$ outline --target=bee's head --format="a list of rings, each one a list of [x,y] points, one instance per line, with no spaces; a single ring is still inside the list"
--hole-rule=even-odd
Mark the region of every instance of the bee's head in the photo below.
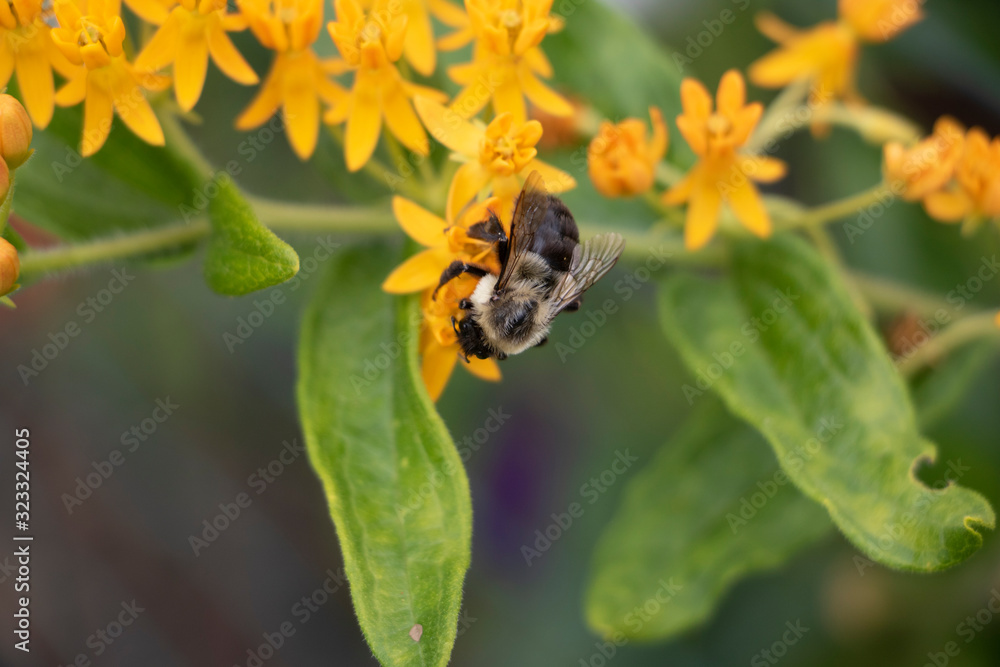
[[[502,353],[497,353],[488,343],[481,327],[473,311],[468,313],[463,319],[454,322],[459,344],[466,358],[475,357],[482,359],[493,357],[500,359],[507,357]]]

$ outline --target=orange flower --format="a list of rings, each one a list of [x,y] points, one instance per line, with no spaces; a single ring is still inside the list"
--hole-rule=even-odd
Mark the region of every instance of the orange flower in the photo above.
[[[647,138],[647,126],[641,119],[629,118],[616,125],[607,121],[602,122],[599,134],[590,143],[588,154],[588,164],[590,177],[598,191],[606,197],[625,197],[645,193],[653,186],[656,166],[665,156],[668,145],[668,134],[660,109],[651,106],[649,110],[652,126],[652,138]]]
[[[991,141],[987,134],[979,128],[973,128],[966,136],[961,158],[956,167],[954,183],[946,189],[930,193],[924,200],[926,210],[933,217],[944,222],[966,222],[966,229],[972,231],[985,218],[1000,218],[1000,139],[995,138]]]
[[[179,106],[189,112],[200,98],[206,77],[208,61],[210,56],[222,72],[238,83],[249,85],[258,84],[258,78],[237,50],[226,33],[230,31],[240,31],[246,28],[245,20],[241,16],[226,13],[226,0],[180,0],[163,21],[157,31],[137,58],[135,65],[138,70],[156,71],[173,64],[175,92]],[[158,0],[132,0],[132,5],[141,4],[146,15],[155,15],[164,5]]]
[[[823,22],[808,30],[799,30],[785,23],[771,13],[760,13],[757,18],[757,25],[761,32],[782,46],[751,65],[748,76],[754,83],[764,87],[779,88],[801,79],[811,80],[813,86],[811,98],[814,105],[821,106],[836,98],[858,101],[855,86],[855,80],[860,42],[885,42],[923,18],[919,3],[914,0],[839,0],[840,20]]]
[[[900,142],[890,142],[884,146],[884,157],[886,180],[895,188],[902,187],[902,198],[908,201],[919,201],[932,193],[942,189],[953,177],[957,165],[963,153],[965,128],[951,117],[942,117],[935,125],[933,134],[907,150]]]
[[[16,72],[20,94],[35,125],[40,128],[45,128],[53,116],[55,91],[53,69],[65,78],[69,78],[77,67],[70,63],[53,42],[50,25],[45,20],[52,17],[42,0],[10,0],[0,3],[0,91],[6,87],[12,75]]]
[[[329,78],[328,71],[334,65],[329,61],[321,61],[312,50],[312,45],[318,37],[323,17],[322,0],[238,0],[242,15],[261,44],[277,53],[267,77],[255,98],[236,120],[237,130],[250,130],[268,121],[280,107],[291,147],[300,159],[306,160],[313,154],[318,139],[321,102],[331,107],[343,100],[346,94],[342,87]]]
[[[499,114],[488,126],[479,121],[467,121],[455,111],[427,98],[419,97],[414,101],[417,111],[424,124],[436,139],[454,152],[452,158],[462,162],[451,183],[446,209],[447,218],[453,219],[464,206],[488,186],[492,193],[500,199],[500,219],[510,218],[514,202],[528,174],[539,171],[549,192],[560,193],[576,187],[576,180],[565,172],[537,159],[536,145],[542,136],[541,124],[537,121],[517,123],[510,113]]]
[[[469,227],[486,219],[490,210],[496,210],[499,200],[494,197],[466,209],[458,219],[448,222],[403,198],[395,196],[392,207],[397,220],[409,236],[427,248],[405,261],[388,276],[382,286],[386,292],[401,294],[424,290],[422,301],[424,324],[421,335],[422,373],[431,398],[436,401],[446,385],[461,352],[454,329],[454,323],[466,314],[459,307],[460,301],[469,297],[479,280],[473,277],[463,276],[450,281],[434,294],[443,271],[455,260],[471,262],[499,274],[499,261],[493,244],[472,238],[467,235]],[[495,360],[471,358],[465,366],[470,372],[484,380],[499,381],[500,372]]]
[[[125,25],[118,14],[119,4],[114,0],[88,0],[85,15],[74,2],[64,1],[56,4],[56,13],[61,27],[52,30],[52,37],[56,45],[70,62],[78,66],[55,96],[55,102],[61,106],[72,106],[85,100],[83,134],[80,153],[85,157],[95,154],[107,140],[115,111],[131,131],[151,145],[164,145],[164,135],[157,119],[142,90],[161,90],[169,85],[169,78],[137,72],[124,54]]]
[[[746,156],[737,152],[750,137],[760,119],[763,109],[759,103],[745,104],[745,82],[737,70],[731,70],[722,77],[717,94],[717,111],[713,112],[712,98],[706,88],[696,80],[687,77],[682,83],[681,94],[684,113],[677,118],[677,125],[682,135],[700,159],[684,179],[664,195],[665,204],[674,205],[689,202],[685,230],[685,245],[690,250],[696,250],[708,243],[717,228],[721,204],[726,201],[740,222],[754,234],[765,238],[771,234],[771,221],[753,182],[773,182],[783,177],[786,171],[785,164],[775,158]]]
[[[525,96],[535,105],[554,115],[567,116],[572,114],[572,106],[562,97],[546,86],[538,77],[549,78],[553,75],[551,64],[539,47],[546,34],[560,30],[563,26],[561,19],[549,15],[553,0],[466,0],[469,23],[468,28],[445,40],[441,48],[459,48],[475,37],[476,42],[472,62],[450,67],[448,73],[454,82],[464,87],[452,103],[452,108],[466,118],[476,115],[492,98],[495,114],[511,113],[516,123],[524,123],[527,119]]]
[[[410,97],[418,93],[444,100],[445,96],[438,91],[404,81],[394,63],[402,56],[407,32],[408,16],[400,11],[393,12],[386,8],[376,8],[366,14],[356,0],[335,0],[337,20],[328,24],[329,32],[348,69],[354,71],[354,83],[350,95],[325,115],[325,122],[334,124],[346,121],[345,157],[349,171],[357,171],[367,163],[376,148],[384,119],[386,126],[403,145],[421,155],[429,154],[429,146],[425,132],[411,105]]]

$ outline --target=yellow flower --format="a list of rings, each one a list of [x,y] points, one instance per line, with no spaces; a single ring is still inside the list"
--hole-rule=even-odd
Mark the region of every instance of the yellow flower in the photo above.
[[[0,297],[6,295],[18,287],[17,281],[20,269],[20,263],[17,251],[15,247],[5,239],[0,238]]]
[[[174,88],[178,103],[183,110],[190,111],[200,98],[205,81],[209,56],[226,75],[241,84],[250,85],[258,83],[258,77],[236,49],[226,32],[245,29],[246,23],[240,16],[227,14],[225,0],[182,0],[169,13],[134,63],[137,70],[156,71],[173,63]],[[147,14],[153,14],[155,9],[164,5],[156,0],[133,0],[133,4],[147,5]]]
[[[887,41],[922,18],[919,2],[912,0],[839,0],[840,20],[823,22],[808,30],[799,30],[785,23],[769,12],[757,16],[758,27],[767,37],[780,44],[779,48],[752,64],[749,70],[749,78],[757,85],[773,88],[782,87],[801,79],[810,80],[813,86],[811,99],[814,105],[821,106],[838,97],[856,102],[855,79],[860,41],[873,42]]]
[[[334,63],[321,61],[311,49],[322,26],[322,0],[237,0],[242,14],[260,43],[277,54],[266,78],[255,98],[236,120],[236,128],[243,131],[253,129],[268,121],[280,107],[290,145],[300,159],[307,160],[314,152],[318,137],[321,111],[320,102],[332,106],[343,100],[346,94],[342,87],[329,78]]]
[[[884,146],[885,176],[891,186],[902,188],[902,197],[908,201],[919,201],[934,192],[942,189],[952,178],[963,152],[965,128],[952,118],[942,117],[935,125],[933,134],[907,150],[900,142],[890,142]]]
[[[930,193],[924,200],[926,210],[933,217],[944,222],[966,222],[966,229],[972,231],[985,218],[1000,218],[1000,139],[995,138],[991,141],[987,134],[979,128],[974,128],[966,135],[963,152],[955,170],[955,181],[946,189]]]
[[[31,155],[32,128],[31,122],[25,109],[13,96],[0,92],[0,161],[5,162],[6,166],[13,170],[22,165]]]
[[[466,0],[470,29],[460,32],[461,38],[447,40],[445,46],[456,49],[475,37],[472,63],[451,66],[447,72],[454,82],[464,87],[452,103],[452,108],[466,118],[474,117],[492,98],[495,114],[511,113],[516,123],[524,123],[527,119],[525,96],[536,106],[556,116],[567,116],[574,112],[569,102],[546,86],[539,77],[550,78],[553,73],[551,65],[539,46],[546,34],[560,30],[563,24],[561,20],[550,15],[552,0]]]
[[[435,139],[453,151],[452,158],[464,162],[453,178],[449,191],[446,212],[448,219],[454,219],[462,208],[488,186],[494,195],[500,198],[500,216],[504,221],[511,216],[514,202],[528,174],[539,171],[549,192],[560,193],[576,187],[576,180],[565,172],[538,160],[536,145],[543,134],[539,121],[515,122],[510,113],[499,114],[488,126],[479,121],[467,121],[456,112],[430,99],[417,97],[414,104],[421,119]]]
[[[416,71],[425,76],[430,76],[436,68],[436,52],[431,15],[435,8],[429,0],[361,0],[363,8],[382,15],[397,13],[406,16],[407,20],[406,32],[403,45],[403,55]],[[436,0],[439,2],[451,6],[447,0]]]
[[[164,145],[164,136],[158,121],[142,90],[161,90],[169,85],[169,78],[136,71],[125,57],[122,46],[126,30],[118,12],[118,3],[113,0],[88,0],[85,15],[74,2],[64,1],[56,4],[56,13],[61,27],[53,29],[51,34],[56,45],[71,63],[84,66],[73,71],[67,82],[56,94],[55,101],[61,106],[71,106],[85,101],[83,134],[80,153],[85,157],[93,154],[101,148],[109,135],[115,111],[129,129],[149,144]]]
[[[47,126],[53,114],[55,89],[52,69],[68,79],[76,68],[66,59],[53,42],[50,27],[45,21],[46,14],[42,0],[8,0],[0,3],[0,91],[6,87],[12,75],[16,70],[20,93],[29,114],[36,126],[42,128]]]
[[[682,83],[681,94],[684,113],[677,118],[677,127],[700,160],[683,180],[664,195],[664,202],[673,206],[688,201],[684,243],[689,250],[697,250],[709,242],[717,227],[721,204],[726,201],[740,223],[755,234],[765,239],[772,232],[770,219],[753,182],[773,182],[783,177],[786,171],[785,163],[773,158],[748,156],[737,152],[750,137],[760,119],[763,107],[758,103],[745,105],[745,81],[738,71],[732,69],[722,77],[717,94],[717,109],[714,113],[711,95],[699,81],[687,77]]]
[[[617,124],[606,121],[602,122],[599,134],[591,141],[588,152],[588,165],[590,177],[598,191],[606,197],[625,197],[645,193],[653,186],[656,166],[665,156],[668,145],[668,134],[660,109],[651,106],[649,110],[652,127],[652,137],[648,137],[646,124],[638,118],[629,118]]]
[[[459,260],[477,264],[499,274],[499,261],[493,244],[469,237],[467,233],[470,226],[487,219],[490,211],[497,209],[499,200],[495,197],[466,209],[457,220],[445,221],[406,199],[394,197],[393,208],[397,220],[409,236],[427,248],[405,261],[388,276],[382,287],[387,292],[401,294],[424,290],[422,308],[424,320],[420,344],[423,377],[429,393],[435,401],[440,396],[461,353],[453,323],[465,316],[459,306],[460,300],[469,298],[479,279],[469,276],[463,276],[450,281],[435,294],[442,273],[452,261]],[[466,365],[469,371],[480,378],[493,381],[501,379],[496,361],[471,358]]]
[[[334,0],[337,20],[328,24],[329,32],[348,69],[355,71],[354,84],[349,96],[325,115],[325,122],[334,124],[346,121],[345,155],[349,171],[357,171],[367,163],[376,148],[381,131],[383,119],[389,130],[403,145],[422,156],[430,153],[427,137],[412,107],[411,97],[418,93],[444,99],[443,93],[405,81],[394,64],[402,56],[408,23],[407,14],[376,8],[366,14],[356,0]]]

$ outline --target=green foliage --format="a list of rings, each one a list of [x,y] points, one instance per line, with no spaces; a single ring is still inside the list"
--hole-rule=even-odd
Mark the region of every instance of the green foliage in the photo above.
[[[589,626],[608,637],[620,633],[630,639],[651,640],[672,637],[705,620],[731,585],[747,574],[779,566],[804,547],[827,534],[831,525],[822,508],[803,496],[788,481],[763,439],[752,429],[727,414],[712,398],[710,402],[690,418],[686,426],[661,448],[654,461],[628,482],[620,508],[602,535],[593,562],[585,609]],[[635,613],[636,608],[645,609],[647,613]]]
[[[353,601],[363,632],[377,658],[386,666],[438,667],[447,664],[455,637],[464,577],[471,557],[471,503],[467,478],[456,449],[426,392],[418,370],[416,353],[419,328],[416,299],[386,296],[378,286],[399,257],[382,245],[349,250],[333,260],[305,315],[299,350],[298,402],[310,459],[323,482],[343,553]],[[423,635],[417,643],[408,635],[415,624],[423,625]]]
[[[193,208],[202,181],[196,169],[170,148],[150,146],[123,127],[115,126],[102,150],[87,159],[78,154],[82,125],[82,107],[57,110],[49,127],[43,132],[35,132],[32,144],[36,151],[32,159],[17,171],[18,195],[16,210],[22,217],[68,241],[80,241],[119,232],[136,231],[182,220],[184,206]]]
[[[217,179],[218,192],[209,205],[209,214],[212,226],[204,268],[205,278],[212,289],[221,294],[230,295],[243,295],[281,283],[293,277],[299,270],[299,257],[292,248],[259,222],[250,205],[242,196],[231,179]]]
[[[982,495],[953,484],[939,491],[927,488],[914,477],[914,467],[937,456],[935,447],[921,437],[906,388],[868,322],[858,313],[838,275],[811,247],[796,237],[784,236],[766,242],[748,241],[736,245],[732,276],[714,280],[681,273],[667,283],[661,297],[663,327],[701,383],[710,385],[733,411],[764,434],[791,480],[807,495],[827,508],[833,521],[857,547],[875,561],[894,568],[924,572],[945,569],[966,559],[982,545],[981,528],[995,526],[994,512]],[[695,387],[685,390],[694,398]]]

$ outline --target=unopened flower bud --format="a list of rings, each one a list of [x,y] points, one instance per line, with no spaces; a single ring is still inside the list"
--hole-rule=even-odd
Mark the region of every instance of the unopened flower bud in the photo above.
[[[6,198],[10,188],[10,172],[5,161],[0,160],[0,205]]]
[[[32,127],[30,119],[26,111],[19,101],[10,95],[6,94],[0,94],[0,154],[10,169],[16,169],[27,160],[31,153]]]
[[[0,295],[4,295],[10,292],[17,283],[20,270],[20,263],[17,251],[15,247],[5,239],[0,238]]]

